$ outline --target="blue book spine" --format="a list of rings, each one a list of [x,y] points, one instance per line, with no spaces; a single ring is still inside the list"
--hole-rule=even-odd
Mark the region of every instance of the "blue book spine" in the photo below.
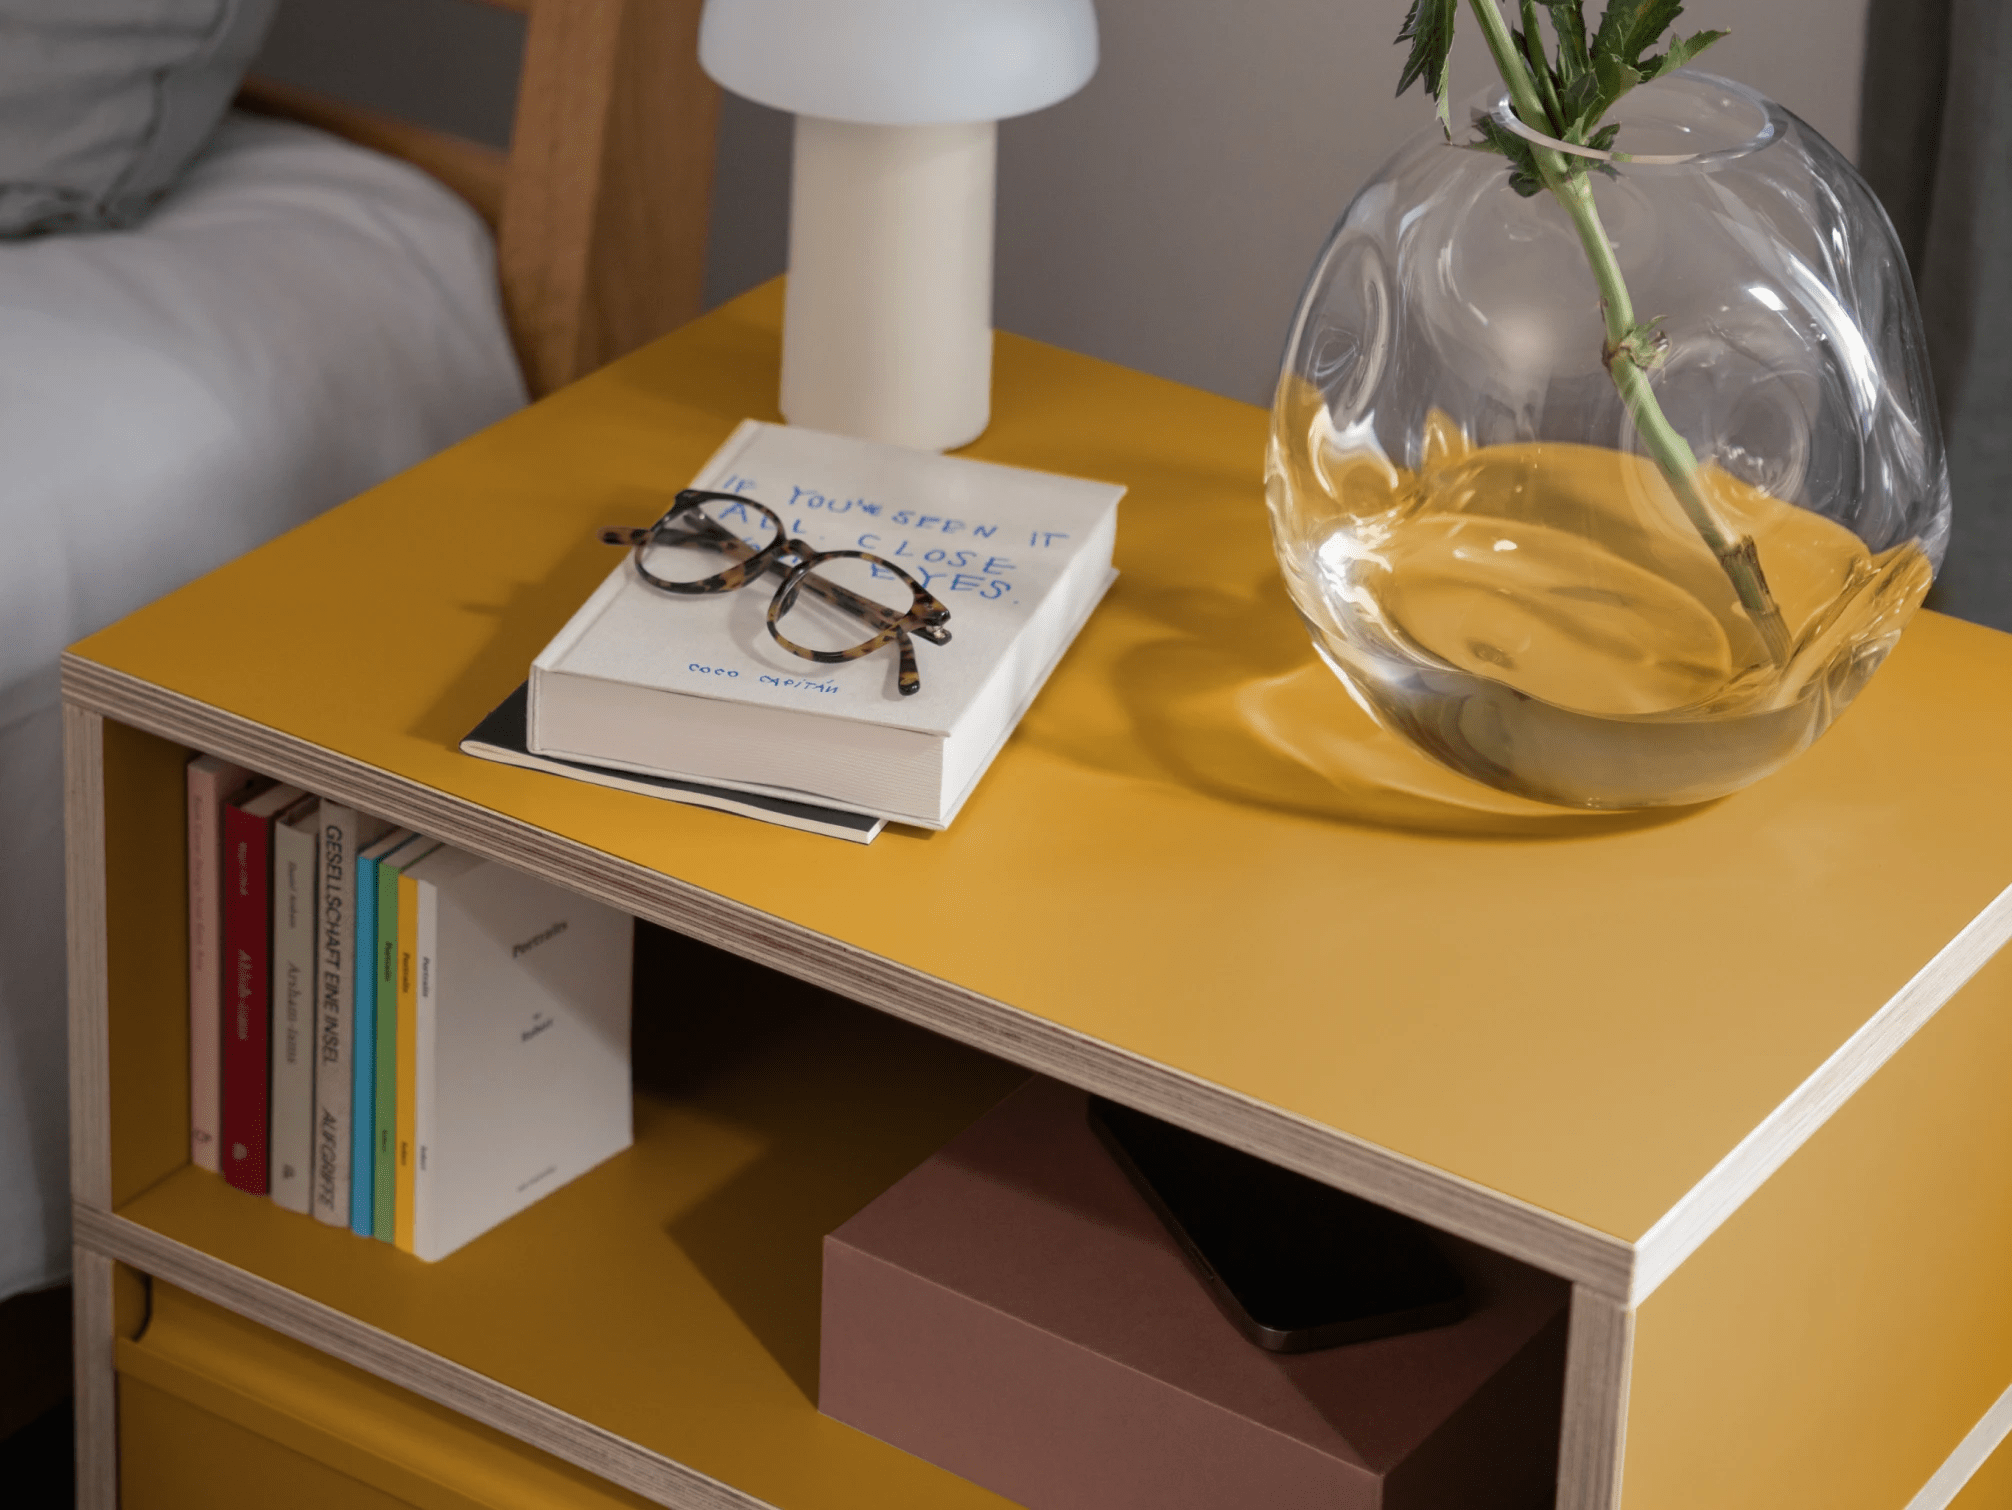
[[[352,1136],[350,1225],[356,1235],[374,1237],[375,1089],[376,1065],[376,969],[372,967],[376,948],[376,888],[378,860],[360,857],[356,863],[358,905],[355,910],[354,993],[351,1129]]]

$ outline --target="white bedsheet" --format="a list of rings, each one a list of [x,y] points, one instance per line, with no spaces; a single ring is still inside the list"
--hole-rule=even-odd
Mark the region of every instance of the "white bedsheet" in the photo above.
[[[417,171],[300,126],[233,116],[179,190],[137,231],[0,243],[0,1297],[61,1279],[69,1267],[60,751],[56,656],[69,643],[519,407],[524,396],[500,312],[488,231],[463,203]]]

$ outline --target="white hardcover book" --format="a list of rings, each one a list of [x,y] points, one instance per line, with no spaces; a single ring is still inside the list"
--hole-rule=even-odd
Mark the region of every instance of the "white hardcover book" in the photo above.
[[[631,1144],[630,1005],[633,923],[627,916],[506,866],[443,846],[405,872],[419,887],[415,1070],[414,1252],[436,1261]]]
[[[295,803],[276,819],[272,832],[270,1002],[269,1197],[282,1208],[306,1214],[311,1206],[316,1018],[316,966],[319,803],[310,797]]]
[[[316,913],[316,1043],[314,1087],[312,1214],[324,1223],[345,1228],[350,1225],[351,1117],[353,1070],[354,963],[357,854],[388,830],[388,825],[348,806],[324,800],[319,807],[318,879]]]
[[[747,420],[694,479],[694,486],[758,499],[776,512],[789,536],[821,551],[864,550],[900,565],[951,611],[949,644],[916,643],[921,692],[899,695],[896,650],[885,646],[858,660],[823,665],[791,654],[770,638],[766,615],[781,579],[772,572],[734,592],[669,595],[644,582],[628,554],[532,665],[527,744],[534,755],[819,802],[931,828],[946,828],[1110,584],[1120,486],[928,453]]]

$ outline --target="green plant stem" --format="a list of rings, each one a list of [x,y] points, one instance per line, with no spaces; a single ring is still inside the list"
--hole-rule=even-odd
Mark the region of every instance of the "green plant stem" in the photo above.
[[[1542,103],[1549,119],[1555,121],[1563,118],[1559,98],[1544,57],[1535,8],[1535,0],[1522,0],[1522,20],[1526,51],[1531,69],[1542,92]]]
[[[1721,566],[1776,667],[1788,664],[1792,646],[1785,622],[1767,584],[1752,537],[1730,535],[1703,495],[1695,453],[1667,419],[1654,393],[1638,347],[1639,335],[1632,303],[1612,244],[1599,217],[1586,167],[1568,162],[1559,151],[1533,142],[1533,153],[1546,185],[1566,210],[1576,229],[1600,291],[1606,337],[1603,355],[1608,371],[1644,445],[1658,465],[1681,508]],[[1519,117],[1533,129],[1549,133],[1550,120],[1536,82],[1494,0],[1469,0]]]

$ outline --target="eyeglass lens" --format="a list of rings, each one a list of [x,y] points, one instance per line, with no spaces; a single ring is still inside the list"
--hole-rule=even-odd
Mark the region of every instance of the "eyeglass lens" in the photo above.
[[[819,560],[776,621],[776,631],[808,652],[829,653],[844,651],[872,641],[894,619],[909,613],[916,606],[912,588],[893,572],[870,561],[849,557],[828,557]],[[854,606],[861,600],[886,614],[882,622],[871,622],[881,614],[870,612],[864,619]],[[819,592],[825,586],[839,591]],[[849,593],[854,603],[844,601]]]
[[[672,583],[697,582],[717,575],[731,562],[747,559],[776,542],[778,530],[771,516],[747,504],[723,499],[710,499],[677,510],[654,530],[641,551],[639,564],[652,576]]]

